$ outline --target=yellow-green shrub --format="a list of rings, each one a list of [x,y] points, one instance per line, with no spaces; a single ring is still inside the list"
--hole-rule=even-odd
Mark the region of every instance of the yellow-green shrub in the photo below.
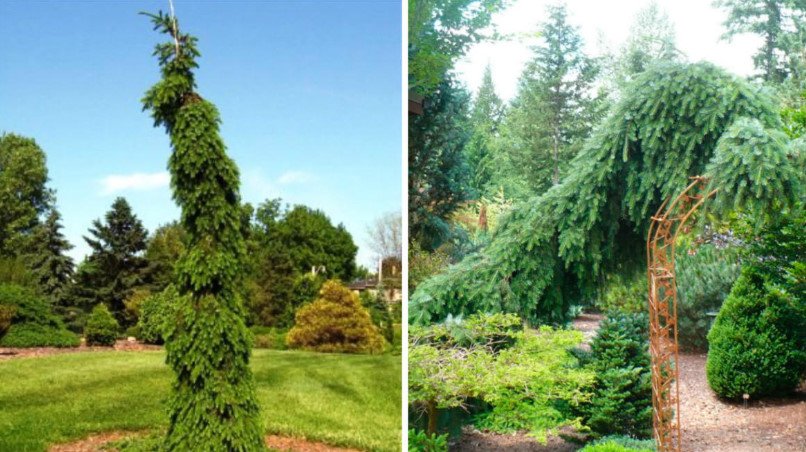
[[[370,353],[378,353],[384,349],[384,340],[372,322],[369,313],[361,304],[357,295],[337,281],[332,280],[326,282],[321,288],[319,298],[312,303],[302,307],[297,311],[295,325],[289,332],[286,340],[289,347],[325,352]]]

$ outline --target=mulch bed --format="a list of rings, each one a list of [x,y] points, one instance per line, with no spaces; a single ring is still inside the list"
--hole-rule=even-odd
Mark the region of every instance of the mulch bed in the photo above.
[[[528,436],[524,433],[502,434],[479,431],[467,425],[462,431],[462,435],[449,445],[449,451],[454,452],[479,451],[502,452],[506,451],[523,452],[571,452],[581,449],[581,445],[566,440],[559,436],[549,436],[545,444],[538,442],[535,438]],[[569,429],[564,429],[560,432],[574,436],[575,432]]]
[[[790,397],[750,400],[746,409],[742,402],[732,403],[720,400],[708,386],[705,372],[706,354],[680,354],[680,413],[683,450],[711,452],[806,451],[806,387],[801,386],[800,390]]]
[[[50,446],[48,452],[113,452],[117,449],[105,447],[111,442],[117,441],[125,438],[140,435],[143,433],[115,431],[90,436],[80,440],[68,443]],[[269,435],[265,437],[266,445],[272,450],[296,452],[361,452],[359,449],[342,448],[300,438],[286,437],[274,435]]]
[[[113,347],[91,346],[87,346],[83,344],[78,347],[59,348],[53,347],[21,348],[4,348],[0,347],[0,361],[9,359],[46,356],[56,354],[75,353],[101,351],[132,351],[155,350],[162,350],[161,346],[140,343],[135,341],[131,342],[127,340],[118,340]]]

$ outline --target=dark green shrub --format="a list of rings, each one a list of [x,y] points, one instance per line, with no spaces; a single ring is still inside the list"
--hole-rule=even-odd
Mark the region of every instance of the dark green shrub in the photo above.
[[[636,314],[609,315],[601,324],[599,331],[591,346],[591,362],[588,366],[593,369],[596,375],[592,398],[582,409],[586,424],[596,433],[603,435],[622,434],[640,437],[649,437],[651,433],[652,408],[651,403],[651,385],[647,336],[648,320],[646,315]]]
[[[606,276],[606,283],[601,295],[595,303],[596,307],[605,312],[612,312],[633,313],[646,312],[647,308],[647,283],[646,274],[642,272],[636,272],[629,276],[625,276],[617,273],[611,274]]]
[[[763,272],[749,264],[743,270],[718,315],[708,337],[710,347],[706,368],[708,383],[719,396],[727,398],[739,398],[745,393],[753,397],[784,393],[795,389],[806,372],[806,306],[804,300],[768,281]]]
[[[412,429],[408,430],[408,448],[409,452],[448,452],[448,434],[439,435],[435,434],[431,435],[423,431]]]
[[[0,346],[5,347],[25,348],[28,347],[76,347],[80,345],[80,340],[79,336],[65,329],[61,329],[33,323],[23,323],[12,325],[6,334],[0,340]]]
[[[161,292],[149,296],[140,303],[138,325],[140,332],[138,339],[146,343],[153,344],[163,344],[165,340],[165,336],[170,323],[175,321],[175,316],[178,294],[174,286],[170,285]]]
[[[357,295],[337,281],[331,280],[322,285],[319,298],[312,303],[301,307],[297,312],[295,325],[287,334],[286,340],[289,347],[325,352],[368,353],[378,353],[384,350],[384,340],[371,320],[370,315],[360,302]]]
[[[101,303],[95,306],[87,320],[84,332],[87,345],[92,345],[111,346],[115,344],[120,328],[117,322],[106,306]]]
[[[707,350],[707,335],[713,321],[709,314],[718,312],[740,272],[740,267],[735,250],[729,249],[718,249],[710,243],[695,248],[696,253],[681,252],[676,255],[676,270],[678,294],[678,333],[680,347],[689,350]]]
[[[35,293],[32,289],[14,284],[0,284],[0,309],[7,317],[11,312],[10,324],[0,342],[0,346],[13,347],[43,347],[47,346],[62,347],[78,346],[80,342],[78,336],[66,330],[60,319],[51,312],[49,303],[45,298]]]
[[[656,448],[654,440],[640,440],[628,436],[610,435],[595,441],[583,448],[580,452],[629,452],[633,451],[648,452],[654,452]]]

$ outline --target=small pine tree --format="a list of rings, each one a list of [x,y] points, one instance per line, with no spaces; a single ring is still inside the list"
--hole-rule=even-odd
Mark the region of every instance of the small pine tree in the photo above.
[[[173,195],[181,210],[181,225],[187,235],[186,249],[176,264],[175,278],[179,299],[176,308],[176,320],[166,333],[167,361],[176,375],[169,404],[170,422],[164,446],[167,450],[254,451],[265,449],[253,379],[249,364],[252,345],[245,321],[246,313],[240,295],[240,286],[245,248],[237,166],[228,156],[219,132],[220,117],[215,106],[195,92],[194,70],[197,66],[196,37],[179,32],[177,20],[161,12],[157,15],[149,14],[157,31],[171,36],[172,41],[156,45],[155,53],[161,65],[162,79],[148,90],[143,100],[144,108],[151,111],[156,126],[164,126],[170,137],[173,150],[169,162]]]
[[[384,347],[384,341],[366,309],[362,306],[358,296],[337,281],[331,279],[323,285],[318,299],[312,303],[304,306],[297,311],[295,325],[287,334],[287,344],[291,347],[326,352],[373,353],[381,352]]]
[[[37,279],[40,290],[49,297],[52,303],[56,304],[63,299],[66,290],[72,278],[74,264],[72,258],[64,254],[74,247],[66,239],[61,231],[62,227],[60,214],[53,208],[45,221],[34,230],[32,242],[34,249],[29,258],[29,265]]]
[[[87,345],[114,346],[120,328],[114,317],[103,303],[99,303],[92,311],[87,320],[84,332]]]

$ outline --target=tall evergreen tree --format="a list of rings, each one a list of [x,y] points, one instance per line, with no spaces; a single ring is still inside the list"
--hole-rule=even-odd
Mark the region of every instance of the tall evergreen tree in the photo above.
[[[806,42],[806,1],[802,0],[716,0],[715,5],[727,10],[728,16],[724,24],[727,30],[724,37],[729,39],[739,34],[750,33],[760,36],[763,40],[763,44],[753,58],[755,67],[760,73],[761,78],[766,82],[781,83],[792,73],[793,64],[798,64],[799,55]]]
[[[470,115],[470,124],[472,128],[472,135],[465,149],[465,153],[472,176],[470,182],[473,189],[480,193],[484,191],[487,186],[491,184],[493,177],[493,170],[492,163],[495,159],[495,142],[504,113],[504,108],[501,99],[497,96],[493,82],[491,68],[488,63],[485,69],[481,85],[476,95]]]
[[[548,20],[540,28],[542,43],[534,47],[535,56],[526,66],[519,82],[519,89],[509,116],[517,167],[524,171],[534,192],[542,192],[551,185],[558,184],[568,162],[577,153],[583,140],[587,137],[595,120],[596,100],[593,91],[593,83],[598,72],[598,67],[594,60],[584,54],[582,39],[577,28],[568,23],[566,6],[562,5],[548,6]]]
[[[639,74],[645,71],[651,66],[660,62],[670,62],[678,60],[681,54],[676,45],[676,35],[674,26],[669,17],[659,6],[656,1],[652,1],[649,5],[638,13],[632,25],[627,39],[616,61],[616,76],[619,87],[623,88]]]
[[[251,342],[240,292],[245,249],[238,169],[228,156],[219,133],[220,118],[216,107],[197,93],[193,70],[197,67],[197,38],[180,32],[176,19],[161,13],[151,16],[156,30],[170,36],[173,40],[156,45],[155,54],[159,59],[162,79],[149,89],[143,99],[144,109],[150,110],[156,126],[163,126],[170,137],[173,150],[168,162],[174,199],[181,209],[181,224],[187,235],[187,247],[176,265],[176,286],[180,295],[175,322],[167,333],[167,361],[176,375],[170,400],[170,423],[164,445],[167,450],[250,451],[265,449],[253,379],[249,364]]]
[[[145,283],[145,270],[148,263],[142,253],[146,248],[147,231],[133,212],[125,198],[119,197],[113,203],[110,210],[105,214],[104,222],[98,219],[94,220],[89,231],[91,237],[83,236],[92,251],[87,258],[87,265],[83,266],[77,274],[76,283],[80,288],[76,293],[79,300],[74,300],[88,308],[103,302],[116,317],[120,324],[126,323],[124,302],[131,294],[133,289]]]
[[[470,172],[464,154],[464,148],[470,137],[468,122],[469,95],[450,78],[441,82],[438,89],[426,99],[424,113],[410,118],[409,124],[408,181],[410,237],[420,243],[423,249],[430,251],[436,248],[448,238],[450,230],[447,220],[450,214],[470,196],[469,190]]]
[[[57,210],[52,209],[45,222],[38,226],[34,231],[32,237],[33,250],[28,257],[29,265],[36,278],[41,291],[48,296],[53,304],[58,304],[62,301],[72,279],[74,268],[74,260],[65,253],[74,247],[66,239],[61,231],[62,227],[60,222],[61,218]]]

